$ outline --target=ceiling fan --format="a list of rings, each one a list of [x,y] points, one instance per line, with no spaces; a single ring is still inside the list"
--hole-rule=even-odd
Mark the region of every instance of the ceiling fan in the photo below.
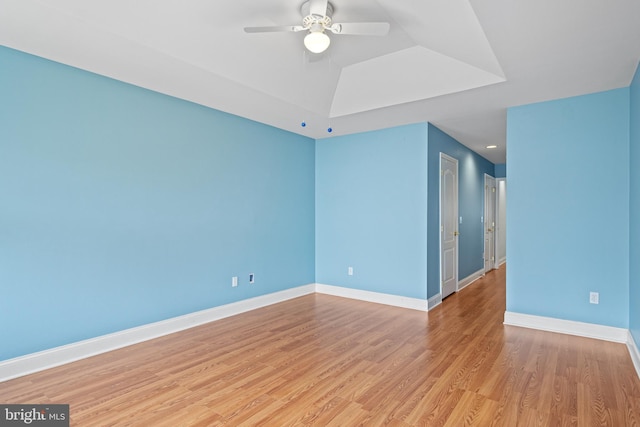
[[[303,18],[302,25],[282,26],[252,27],[245,27],[244,31],[248,33],[279,32],[292,32],[309,31],[304,40],[304,44],[307,49],[314,53],[320,53],[326,50],[329,46],[331,40],[325,31],[329,31],[334,34],[383,36],[388,33],[390,25],[388,22],[367,22],[333,23],[332,18],[334,7],[328,0],[307,0],[301,6],[300,11]]]

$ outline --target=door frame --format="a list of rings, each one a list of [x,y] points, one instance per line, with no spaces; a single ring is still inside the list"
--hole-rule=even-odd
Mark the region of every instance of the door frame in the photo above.
[[[502,264],[506,262],[506,202],[507,182],[506,178],[496,178],[496,186],[497,190],[496,201],[496,216],[495,251],[496,253],[495,268],[499,268]],[[501,206],[504,206],[504,215],[501,215]],[[501,192],[501,185],[502,183],[505,191]],[[504,257],[500,257],[497,255],[504,253]]]
[[[439,282],[441,298],[445,298],[443,294],[443,253],[444,249],[443,240],[443,205],[442,201],[443,171],[443,160],[445,159],[455,164],[455,175],[456,179],[455,190],[454,205],[456,228],[458,233],[455,239],[455,267],[454,271],[455,277],[455,292],[459,291],[459,274],[458,270],[459,264],[459,222],[458,218],[459,210],[459,160],[444,153],[440,152],[439,161],[439,220],[438,224],[439,232]]]
[[[496,178],[484,173],[484,207],[482,239],[483,243],[483,272],[484,274],[496,268],[496,231],[498,199],[497,188],[497,182]],[[490,248],[487,247],[487,229],[491,228],[491,234],[489,238],[490,242]],[[491,251],[487,259],[487,248]],[[492,214],[492,218],[488,217]]]

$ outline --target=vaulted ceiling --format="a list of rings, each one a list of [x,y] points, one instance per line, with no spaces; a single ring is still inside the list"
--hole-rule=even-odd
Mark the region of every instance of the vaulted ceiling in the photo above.
[[[385,36],[330,35],[331,45],[323,54],[311,54],[303,48],[304,32],[247,34],[244,26],[301,25],[301,0],[194,0],[188,1],[166,0],[55,0],[0,0],[0,41],[3,45],[314,138],[322,138],[418,122],[430,122],[494,163],[506,162],[506,107],[514,106],[628,86],[640,58],[640,0],[333,0],[333,22],[390,22],[390,32]]]

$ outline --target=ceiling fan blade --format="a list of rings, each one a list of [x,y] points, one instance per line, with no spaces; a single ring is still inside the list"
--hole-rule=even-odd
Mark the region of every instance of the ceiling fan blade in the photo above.
[[[388,32],[391,25],[387,22],[364,22],[360,23],[335,23],[328,29],[335,34],[358,35],[385,36]]]
[[[316,15],[322,17],[326,16],[327,6],[328,0],[310,0],[310,15]]]
[[[256,27],[245,27],[244,30],[247,33],[254,33],[277,32],[297,32],[306,29],[302,26],[278,26]]]

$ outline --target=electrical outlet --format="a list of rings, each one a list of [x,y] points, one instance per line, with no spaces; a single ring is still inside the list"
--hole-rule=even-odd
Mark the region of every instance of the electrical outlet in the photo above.
[[[349,266],[348,269],[348,274],[349,276],[353,276],[353,267]]]
[[[599,304],[599,293],[597,292],[590,292],[589,301],[592,304]]]
[[[252,273],[250,274],[249,275],[249,283],[252,284],[254,283],[254,274]]]
[[[233,277],[232,278],[232,287],[237,287],[238,285],[238,278],[239,277],[235,276]]]

